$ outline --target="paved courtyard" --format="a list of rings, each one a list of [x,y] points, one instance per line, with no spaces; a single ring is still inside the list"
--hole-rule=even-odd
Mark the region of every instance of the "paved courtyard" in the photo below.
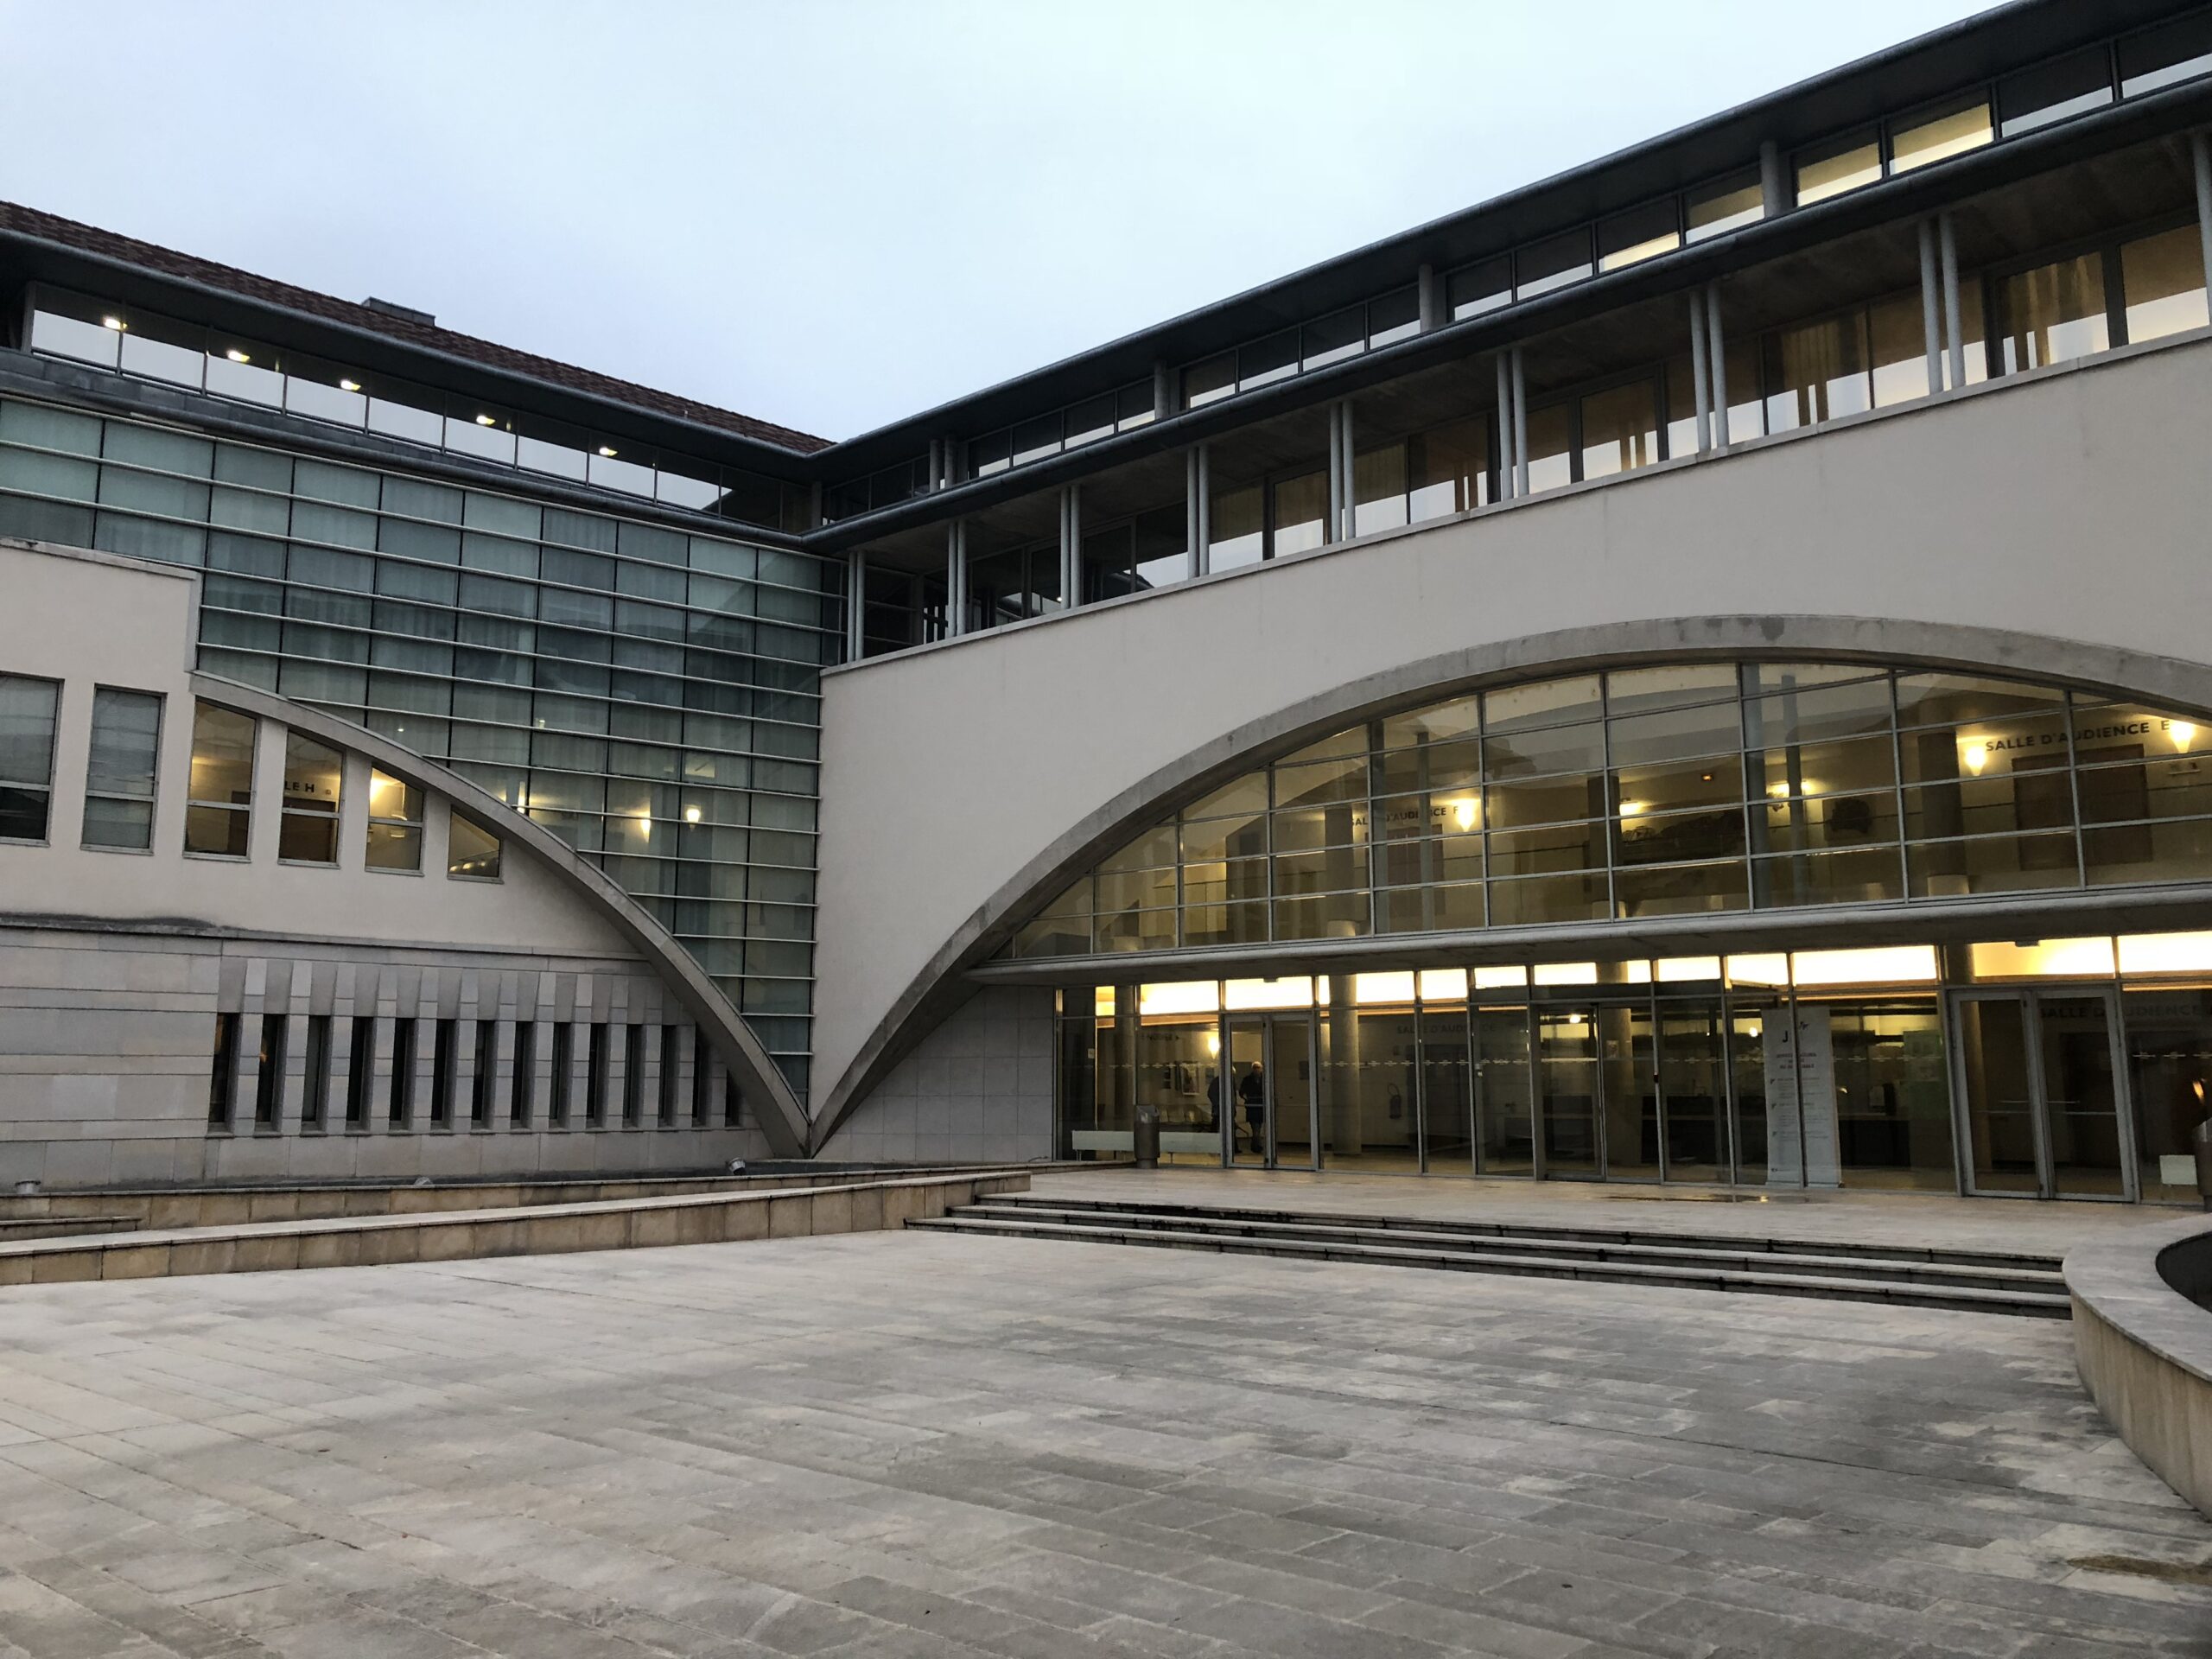
[[[0,1294],[0,1656],[403,1658],[738,1656],[1570,1656],[2212,1655],[2212,1534],[2113,1439],[2074,1383],[2067,1327],[2037,1321],[1119,1248],[906,1233],[533,1259],[13,1289]]]

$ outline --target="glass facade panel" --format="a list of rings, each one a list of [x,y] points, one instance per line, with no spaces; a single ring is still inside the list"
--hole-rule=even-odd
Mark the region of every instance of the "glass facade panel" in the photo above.
[[[334,864],[337,861],[338,833],[344,768],[344,757],[336,750],[295,732],[287,734],[278,857],[284,861]]]
[[[60,690],[59,683],[19,676],[0,675],[0,840],[41,842],[47,840],[50,817],[55,727]]]
[[[204,702],[195,705],[184,847],[188,854],[244,858],[248,853],[257,722],[251,717]]]
[[[2199,228],[2192,224],[2122,245],[2120,253],[2126,338],[2131,345],[2206,326],[2208,320],[2202,238]]]
[[[2107,350],[2112,343],[2107,302],[2103,255],[2091,252],[2008,276],[2001,284],[2002,365],[2005,373],[2017,372]]]

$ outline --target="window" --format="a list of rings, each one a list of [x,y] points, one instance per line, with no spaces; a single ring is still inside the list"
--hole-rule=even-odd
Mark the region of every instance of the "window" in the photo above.
[[[1890,170],[1892,175],[1901,174],[1990,143],[1995,137],[1988,103],[1978,99],[1967,105],[1923,111],[1896,122],[1891,127]]]
[[[429,1122],[433,1128],[450,1126],[457,1063],[457,1020],[444,1017],[435,1021]]]
[[[710,1081],[712,1054],[702,1029],[694,1027],[692,1045],[691,1118],[694,1128],[703,1129],[710,1127]]]
[[[517,1128],[528,1128],[531,1120],[534,1093],[535,1042],[535,1021],[520,1020],[516,1023],[509,1099],[511,1125]]]
[[[622,1089],[622,1123],[625,1128],[637,1128],[641,1122],[643,1077],[645,1051],[644,1025],[633,1023],[625,1027],[624,1072]]]
[[[202,702],[195,707],[184,845],[187,854],[244,859],[248,852],[257,722],[250,716]]]
[[[2012,373],[2104,351],[2111,345],[2103,256],[2093,251],[2014,275],[2001,283],[2003,372]]]
[[[2107,48],[2098,47],[2008,77],[1999,84],[1998,102],[2003,137],[2010,137],[2113,102],[2112,62]]]
[[[422,791],[413,785],[377,768],[370,775],[368,831],[365,864],[368,869],[416,873],[421,869],[423,810]]]
[[[1797,160],[1796,192],[1799,207],[1807,206],[1876,183],[1882,176],[1880,145],[1877,135],[1867,133],[1809,152]]]
[[[475,1041],[471,1086],[471,1126],[479,1128],[490,1128],[498,1056],[498,1020],[480,1019],[475,1024]]]
[[[448,874],[451,877],[490,880],[500,880],[502,844],[499,839],[456,812],[450,818]]]
[[[208,1103],[208,1122],[211,1128],[227,1129],[232,1124],[236,1084],[238,1014],[227,1012],[216,1014]]]
[[[2199,227],[2194,223],[2124,245],[2120,251],[2126,340],[2130,345],[2205,326],[2208,320],[2202,236]]]
[[[1611,271],[1675,250],[1682,245],[1675,201],[1671,199],[1601,222],[1598,228],[1599,270]]]
[[[1686,200],[1688,240],[1695,243],[1764,219],[1764,187],[1759,173],[1755,168],[1688,191]]]
[[[1510,303],[1513,298],[1510,257],[1501,256],[1451,273],[1446,280],[1446,303],[1450,319],[1456,321],[1498,309]]]
[[[363,1130],[368,1126],[374,1068],[377,1020],[372,1016],[356,1016],[352,1022],[345,1120],[348,1130]]]
[[[548,1121],[550,1128],[565,1128],[569,1123],[574,1068],[575,1025],[564,1020],[553,1026]]]
[[[388,1095],[388,1119],[394,1129],[405,1129],[410,1122],[415,1078],[417,1020],[412,1017],[399,1017],[393,1020],[393,1039]]]
[[[337,862],[338,825],[345,759],[339,751],[293,731],[287,735],[283,791],[278,853],[282,861],[331,865]]]
[[[289,1027],[288,1017],[281,1014],[264,1014],[262,1020],[255,1090],[255,1126],[257,1130],[276,1132],[281,1126]]]
[[[95,690],[82,840],[86,848],[143,851],[150,849],[162,700],[159,696],[101,687]]]
[[[658,1089],[658,1117],[661,1128],[673,1128],[677,1125],[679,1059],[678,1048],[679,1027],[664,1023],[660,1028],[659,1058],[660,1063]]]
[[[57,682],[16,676],[0,676],[0,840],[41,842],[47,840],[50,811],[54,733],[60,687]]]
[[[726,1128],[735,1128],[742,1126],[742,1096],[734,1074],[725,1069],[723,1075],[723,1123]]]
[[[326,1014],[308,1015],[301,1126],[303,1130],[319,1130],[324,1128],[327,1117],[332,1061],[332,1016]]]
[[[2162,87],[2212,72],[2212,15],[2200,12],[2143,30],[2121,41],[2117,52],[2122,97],[2133,98]]]
[[[608,1027],[603,1022],[594,1022],[589,1028],[586,1084],[585,1126],[588,1128],[600,1128],[605,1124],[609,1060]]]

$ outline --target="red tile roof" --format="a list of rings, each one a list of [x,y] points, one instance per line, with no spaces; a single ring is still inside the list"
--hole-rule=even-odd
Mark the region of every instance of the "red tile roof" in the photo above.
[[[620,379],[174,251],[14,203],[0,202],[0,229],[182,278],[258,302],[338,322],[574,391],[619,402],[645,411],[680,418],[805,454],[830,448],[831,441]]]

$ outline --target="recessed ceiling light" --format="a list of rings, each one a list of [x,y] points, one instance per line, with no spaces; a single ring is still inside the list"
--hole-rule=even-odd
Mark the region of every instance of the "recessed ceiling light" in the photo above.
[[[342,378],[339,383],[341,390],[350,392],[359,392],[362,389],[360,384],[350,378]]]
[[[128,325],[125,321],[117,316],[110,315],[102,318],[103,326],[111,330],[123,331],[127,330]]]
[[[235,363],[245,364],[251,362],[250,355],[240,349],[233,347],[226,350],[226,355],[228,359]]]
[[[477,423],[482,426],[490,427],[497,424],[497,417],[488,414],[480,414],[474,417]]]
[[[600,456],[606,458],[614,458],[618,453],[613,448],[603,445],[599,448],[597,452]]]

